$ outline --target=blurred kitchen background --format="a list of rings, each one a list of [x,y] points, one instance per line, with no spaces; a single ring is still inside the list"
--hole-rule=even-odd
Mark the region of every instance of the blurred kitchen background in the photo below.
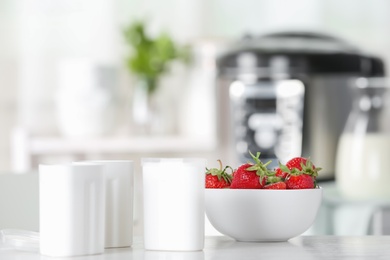
[[[234,138],[235,128],[231,121],[234,116],[229,109],[230,100],[228,91],[221,93],[220,88],[241,79],[236,70],[230,70],[234,76],[226,76],[232,66],[250,67],[255,56],[236,56],[237,64],[219,58],[233,47],[242,47],[239,42],[243,38],[251,42],[255,37],[283,32],[305,32],[306,44],[297,46],[299,52],[320,54],[329,47],[354,58],[361,54],[374,59],[367,70],[358,71],[349,60],[340,70],[350,76],[377,76],[389,73],[390,49],[390,2],[386,0],[247,0],[241,1],[223,0],[169,0],[163,1],[135,0],[0,0],[0,173],[27,173],[36,171],[39,163],[54,163],[87,159],[131,159],[138,162],[141,157],[197,156],[208,158],[209,167],[217,167],[216,159],[221,159],[235,167],[246,158],[242,153],[253,146]],[[126,65],[132,49],[125,36],[126,28],[138,21],[144,21],[146,33],[154,38],[166,32],[177,46],[185,48],[189,55],[185,62],[177,59],[170,63],[167,72],[161,76],[152,98],[152,105],[139,103],[140,109],[133,106],[150,93],[137,93],[139,78]],[[334,158],[329,159],[321,153],[335,152],[337,141],[328,143],[329,134],[338,139],[344,121],[340,120],[340,128],[331,133],[311,134],[311,144],[332,145],[326,152],[319,145],[312,149],[312,160],[325,167],[323,180],[325,184],[334,180]],[[381,223],[386,214],[375,215],[379,206],[388,204],[363,204],[362,234],[384,229],[377,223]],[[267,60],[269,66],[285,72],[294,71],[286,63],[286,56],[275,55],[274,59]],[[340,61],[338,56],[325,70],[317,60],[318,70],[334,75]],[[266,131],[263,136],[253,137],[268,143],[264,149],[272,146],[273,134]],[[328,100],[325,92],[310,92],[316,100]],[[275,40],[282,50],[290,35]],[[339,42],[325,36],[315,39],[311,45],[314,35],[328,35],[344,40]],[[7,190],[21,200],[30,199],[15,194],[20,191]],[[347,80],[334,83],[330,81],[321,84],[347,84]],[[327,201],[332,209],[341,202]],[[260,120],[273,120],[268,112]],[[374,218],[378,219],[375,226],[366,227]],[[286,80],[282,73],[269,76]],[[136,168],[136,181],[140,180],[140,169]],[[292,40],[288,48],[295,48],[296,41]],[[24,188],[33,192],[27,181]],[[299,93],[299,82],[286,82],[296,85]],[[341,216],[351,216],[354,209]],[[297,77],[307,72],[298,71]],[[219,71],[217,65],[222,66],[224,70]],[[316,232],[324,232],[322,226]],[[365,65],[358,63],[359,70]],[[231,89],[240,91],[240,86]],[[148,120],[151,111],[153,120]],[[347,107],[343,113],[348,114]]]

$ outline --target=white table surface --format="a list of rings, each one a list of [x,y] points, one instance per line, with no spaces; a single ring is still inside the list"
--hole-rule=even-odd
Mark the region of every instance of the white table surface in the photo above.
[[[220,237],[206,237],[204,250],[196,252],[173,252],[151,251],[143,250],[142,238],[136,238],[132,248],[110,249],[106,249],[105,253],[100,255],[66,258],[55,258],[42,256],[37,253],[16,251],[11,249],[0,249],[0,260],[44,260],[59,259],[90,260],[94,259],[99,260],[130,260],[134,259],[151,260],[204,260],[219,259],[223,260],[266,259],[287,259],[291,260],[320,259],[335,259],[339,260],[348,259],[390,259],[390,236],[303,236],[291,239],[287,242],[251,243],[237,242],[227,237],[222,236]]]

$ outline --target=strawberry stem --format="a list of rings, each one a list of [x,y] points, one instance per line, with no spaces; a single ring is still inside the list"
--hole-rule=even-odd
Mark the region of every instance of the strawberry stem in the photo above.
[[[220,168],[212,168],[210,169],[206,168],[206,175],[209,174],[214,175],[212,176],[217,176],[218,180],[224,179],[226,182],[230,184],[232,179],[232,174],[228,174],[225,170],[230,169],[233,173],[233,168],[229,166],[226,166],[224,169],[221,160],[217,160],[219,164]]]
[[[222,171],[222,166],[223,168],[221,160],[218,159],[217,162],[218,162],[220,166],[219,170]]]
[[[259,158],[261,153],[259,152],[256,153],[256,156],[254,156],[249,150],[249,153],[253,159],[253,161],[256,163],[251,165],[253,166],[248,167],[247,170],[252,171],[256,171],[256,175],[260,176],[259,177],[259,182],[262,183],[263,183],[264,178],[269,177],[271,177],[275,175],[275,172],[269,170],[267,167],[272,161],[270,160],[266,163],[265,164],[261,162],[261,161]]]

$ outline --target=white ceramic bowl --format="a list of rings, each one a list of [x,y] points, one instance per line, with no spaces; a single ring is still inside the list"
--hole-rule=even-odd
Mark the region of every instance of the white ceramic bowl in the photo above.
[[[206,189],[205,193],[206,205],[206,213],[210,222],[219,232],[232,238],[238,241],[286,241],[291,238],[301,235],[311,226],[315,219],[322,200],[322,188],[315,189],[289,190],[267,190],[245,189]]]

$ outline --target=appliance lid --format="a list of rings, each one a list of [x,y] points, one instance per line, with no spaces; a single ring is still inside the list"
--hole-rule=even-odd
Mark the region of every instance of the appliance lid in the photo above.
[[[233,43],[230,48],[217,59],[217,64],[221,73],[239,74],[245,72],[256,72],[261,75],[270,74],[275,70],[291,74],[298,73],[357,73],[369,76],[384,75],[384,65],[381,59],[370,55],[364,54],[356,47],[341,39],[325,34],[306,32],[283,32],[265,35],[258,37],[246,36],[240,40]]]

